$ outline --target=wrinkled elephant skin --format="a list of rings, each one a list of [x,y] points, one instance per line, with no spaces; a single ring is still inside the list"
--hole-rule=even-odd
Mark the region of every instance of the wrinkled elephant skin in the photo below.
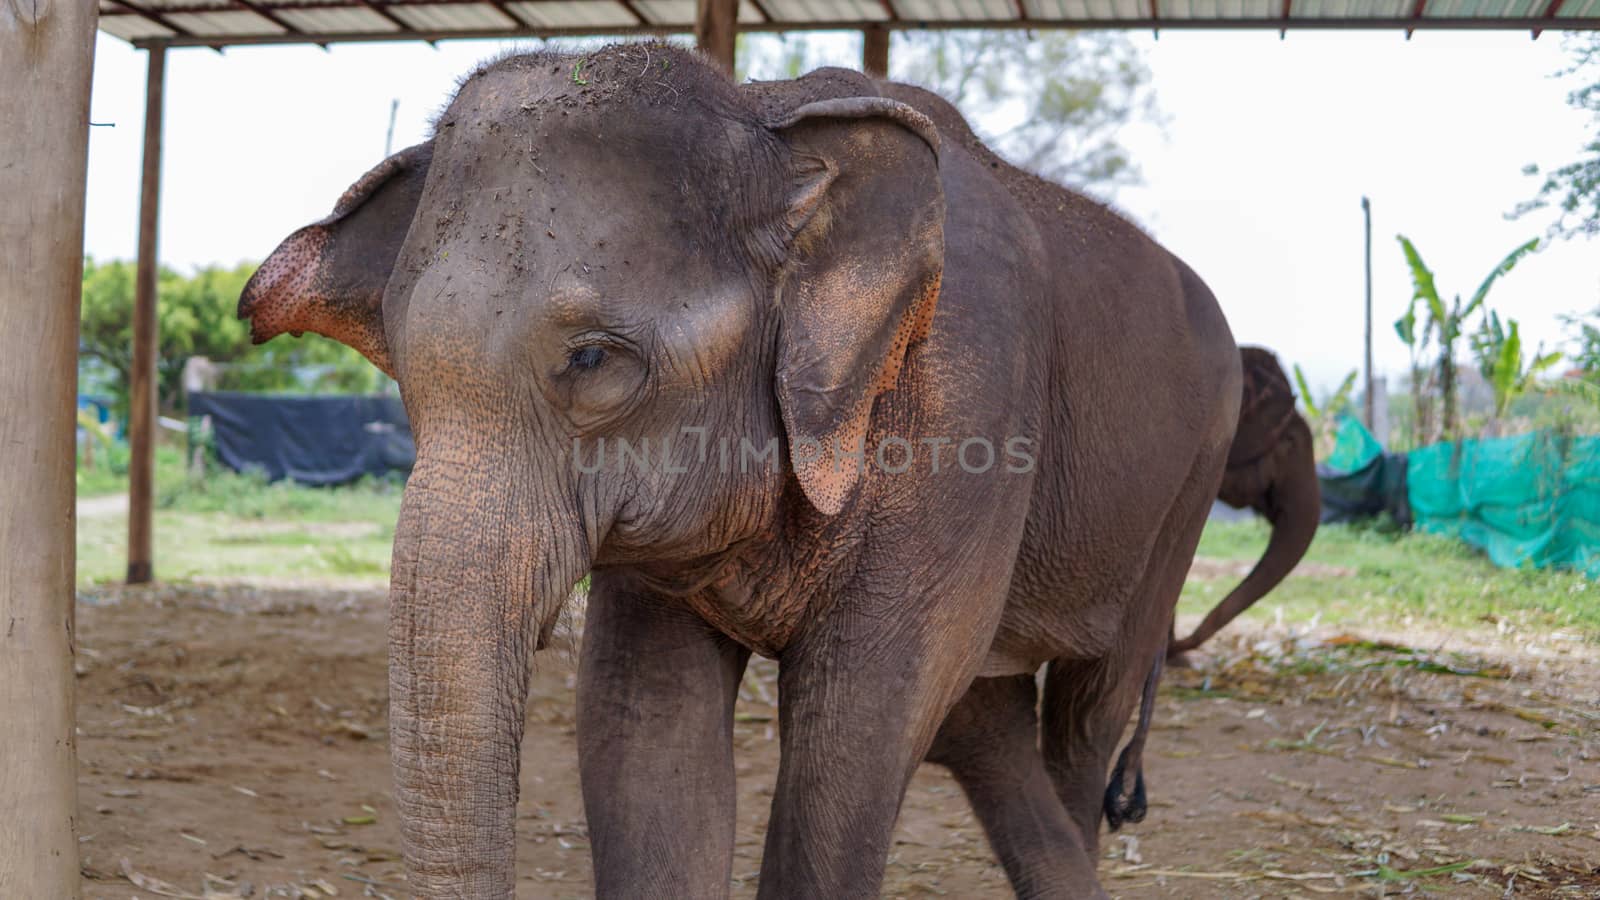
[[[578,685],[580,767],[599,896],[726,898],[733,856],[732,704],[750,652],[780,660],[781,756],[758,893],[764,898],[877,897],[904,786],[925,756],[955,771],[1020,894],[1103,897],[1093,870],[1110,757],[1168,636],[1173,607],[1224,467],[1241,393],[1237,350],[1214,298],[1192,271],[1137,229],[1094,202],[1010,168],[981,145],[952,107],[925,91],[828,69],[794,81],[736,86],[697,56],[662,44],[628,44],[577,57],[543,53],[500,58],[465,79],[426,143],[397,154],[356,183],[328,219],[295,233],[265,262],[240,301],[258,340],[309,329],[349,343],[398,379],[419,453],[395,534],[390,623],[392,756],[410,890],[423,897],[512,897],[520,740],[530,661],[575,583],[593,573]],[[1042,721],[1036,719],[1032,674],[1046,665]]]

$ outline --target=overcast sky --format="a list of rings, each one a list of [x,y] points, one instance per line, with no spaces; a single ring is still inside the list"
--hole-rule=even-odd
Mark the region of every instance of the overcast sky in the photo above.
[[[1326,389],[1361,362],[1363,292],[1361,195],[1373,200],[1375,345],[1379,374],[1403,372],[1406,352],[1390,328],[1410,296],[1410,282],[1393,235],[1408,234],[1438,274],[1441,291],[1470,293],[1505,252],[1545,229],[1547,217],[1508,223],[1503,215],[1532,194],[1538,182],[1520,173],[1526,163],[1559,164],[1574,158],[1592,123],[1563,103],[1571,84],[1551,77],[1567,63],[1558,34],[1533,41],[1524,33],[1342,33],[1168,33],[1135,37],[1146,53],[1165,128],[1130,128],[1125,141],[1135,152],[1146,183],[1115,195],[1115,203],[1191,264],[1215,291],[1240,341],[1268,345]],[[394,148],[415,143],[462,73],[502,47],[494,41],[336,46],[330,50],[293,47],[169,51],[160,248],[161,261],[180,268],[261,259],[290,231],[326,214],[345,187],[382,156],[391,100],[400,100]],[[96,258],[132,258],[135,253],[145,54],[102,34],[97,45],[92,120],[116,125],[91,129],[86,250]],[[1600,306],[1600,246],[1580,241],[1555,243],[1500,282],[1491,299],[1502,315],[1519,318],[1529,343],[1561,341],[1559,314]],[[828,43],[844,61],[857,58],[858,37],[831,36]]]

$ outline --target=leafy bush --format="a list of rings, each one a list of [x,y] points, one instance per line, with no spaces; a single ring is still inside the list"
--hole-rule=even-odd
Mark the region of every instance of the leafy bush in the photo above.
[[[286,337],[257,346],[251,343],[247,324],[236,318],[238,298],[257,265],[243,262],[233,267],[204,266],[187,277],[165,267],[158,274],[158,404],[163,411],[177,411],[181,404],[181,382],[184,366],[191,356],[202,356],[224,365],[219,388],[248,391],[368,393],[380,390],[388,379],[354,350],[313,334],[297,339]],[[112,394],[118,419],[126,419],[132,358],[132,325],[136,266],[126,261],[97,262],[92,257],[85,259],[80,337],[81,382],[88,388]]]

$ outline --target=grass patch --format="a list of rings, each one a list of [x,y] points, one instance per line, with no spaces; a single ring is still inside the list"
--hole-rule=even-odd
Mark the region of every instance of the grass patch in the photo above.
[[[1245,615],[1267,621],[1280,614],[1289,622],[1304,622],[1319,616],[1323,622],[1361,624],[1432,622],[1452,626],[1476,626],[1503,621],[1537,630],[1574,629],[1591,641],[1600,641],[1600,593],[1582,574],[1555,570],[1495,568],[1481,553],[1453,539],[1418,533],[1397,534],[1374,528],[1331,525],[1321,527],[1305,561],[1346,570],[1349,574],[1311,574],[1292,576]],[[1264,551],[1270,532],[1263,521],[1211,521],[1202,538],[1196,555],[1218,559],[1254,562]],[[1192,580],[1185,586],[1179,612],[1201,615],[1222,599],[1237,581],[1221,578],[1203,581]]]
[[[1334,525],[1322,527],[1308,554],[1309,571],[1290,578],[1245,615],[1257,618],[1367,625],[1434,623],[1455,628],[1504,622],[1530,630],[1574,630],[1590,641],[1600,641],[1600,592],[1580,574],[1549,570],[1495,568],[1479,553],[1451,538],[1381,529]],[[397,479],[367,479],[349,486],[315,489],[212,468],[200,476],[188,471],[181,451],[163,446],[157,453],[156,567],[159,578],[169,581],[200,577],[386,577],[403,484]],[[126,516],[115,514],[81,518],[79,524],[79,580],[113,581],[125,575]],[[1261,521],[1211,521],[1202,538],[1197,555],[1252,564],[1265,549],[1269,530]],[[1180,611],[1199,616],[1224,597],[1236,578],[1192,579],[1184,589]],[[126,492],[126,477],[105,466],[78,475],[81,495]],[[1391,665],[1425,665],[1396,658]]]
[[[171,582],[203,577],[360,578],[386,579],[403,484],[399,479],[366,479],[348,486],[310,489],[287,481],[268,483],[259,475],[239,474],[212,465],[203,475],[189,472],[179,451],[166,447],[158,449],[156,470],[155,565],[158,578]],[[78,581],[103,582],[123,579],[126,569],[127,513],[80,517],[78,524]],[[79,472],[80,497],[126,493],[128,480],[107,467]]]

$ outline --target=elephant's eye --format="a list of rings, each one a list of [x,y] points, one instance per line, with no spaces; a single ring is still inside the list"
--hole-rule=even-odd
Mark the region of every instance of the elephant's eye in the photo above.
[[[568,356],[568,369],[591,370],[599,367],[605,360],[607,355],[605,350],[601,347],[593,345],[589,345],[573,350]]]

